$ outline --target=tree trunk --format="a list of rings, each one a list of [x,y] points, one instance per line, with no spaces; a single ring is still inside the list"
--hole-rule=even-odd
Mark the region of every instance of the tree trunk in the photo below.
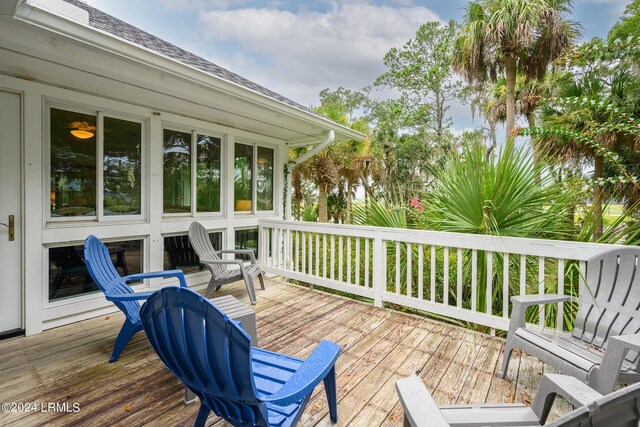
[[[346,218],[345,223],[347,224],[351,224],[351,220],[352,198],[352,192],[351,190],[353,185],[348,179],[347,182],[347,193],[346,198],[347,196],[346,205]]]
[[[516,60],[512,53],[505,55],[506,92],[506,136],[505,141],[508,141],[515,126],[515,95],[516,73]]]
[[[602,185],[595,184],[593,192],[593,201],[594,217],[597,222],[593,240],[596,241],[603,235],[603,219],[602,215],[603,193]],[[596,154],[595,160],[594,181],[598,182],[599,179],[603,177],[604,161],[604,157]]]
[[[539,183],[541,180],[541,172],[539,166],[541,159],[541,155],[537,146],[533,141],[533,137],[531,137],[531,143],[533,155],[534,165],[536,168],[536,178]],[[526,114],[526,116],[529,128],[535,128],[535,115],[533,111],[531,111]]]
[[[298,166],[297,166],[292,169],[290,176],[291,181],[292,179],[292,184],[294,195],[295,204],[294,207],[294,218],[300,222],[301,216],[301,205],[303,197],[302,190],[302,178]]]
[[[324,184],[319,184],[318,208],[318,221],[322,223],[328,223],[328,214],[327,199],[328,195],[327,186]]]

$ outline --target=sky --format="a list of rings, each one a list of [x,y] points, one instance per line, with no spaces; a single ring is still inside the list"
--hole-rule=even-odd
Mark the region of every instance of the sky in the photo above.
[[[99,9],[281,94],[306,106],[319,104],[318,93],[325,88],[335,89],[340,86],[351,89],[359,89],[370,84],[386,70],[382,58],[391,47],[400,47],[413,36],[420,25],[428,21],[462,20],[468,0],[349,0],[345,1],[235,0],[84,0]],[[604,37],[623,12],[630,0],[574,0],[573,18],[583,26],[583,38]],[[482,124],[478,118],[472,121],[469,107],[458,103],[452,103],[450,112],[455,133],[474,128]]]

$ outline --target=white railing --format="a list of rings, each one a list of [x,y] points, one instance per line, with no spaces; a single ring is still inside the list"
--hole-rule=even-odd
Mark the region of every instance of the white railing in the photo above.
[[[529,239],[403,229],[273,220],[259,220],[260,242],[259,259],[264,272],[372,299],[375,306],[381,307],[384,302],[392,303],[463,321],[503,330],[508,328],[511,295],[555,293],[577,295],[578,284],[586,277],[586,262],[590,257],[614,247],[610,245],[536,239]],[[542,307],[536,321],[549,327],[550,320],[557,329],[568,328],[567,311],[562,304],[559,309],[546,315]]]

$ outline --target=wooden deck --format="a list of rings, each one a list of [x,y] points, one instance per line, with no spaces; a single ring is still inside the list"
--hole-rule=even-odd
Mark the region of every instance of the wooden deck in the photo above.
[[[537,359],[516,352],[512,359],[508,382],[496,376],[502,356],[503,339],[443,323],[372,306],[345,298],[269,280],[266,291],[258,291],[257,318],[259,346],[303,358],[307,357],[320,340],[327,339],[339,343],[343,351],[337,362],[339,426],[402,426],[402,410],[395,391],[395,380],[418,372],[440,404],[492,402],[530,402],[545,367]],[[0,413],[0,425],[102,425],[150,426],[193,425],[198,405],[187,407],[182,404],[183,387],[164,367],[151,348],[143,332],[136,335],[125,349],[119,360],[111,364],[107,362],[124,316],[117,313],[46,331],[39,335],[0,341],[0,402],[45,403],[35,411]],[[300,426],[330,425],[324,389],[319,385],[301,420]],[[243,284],[224,286],[219,295],[232,294],[247,303]],[[46,404],[69,402],[69,412],[56,412]],[[206,424],[219,426],[228,425],[212,414]],[[79,411],[74,412],[73,403],[79,404]]]

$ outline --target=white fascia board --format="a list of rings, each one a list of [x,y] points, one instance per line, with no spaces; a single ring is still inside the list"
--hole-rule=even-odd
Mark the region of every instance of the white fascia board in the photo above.
[[[152,67],[197,84],[212,88],[223,93],[261,106],[323,128],[333,130],[347,139],[364,140],[366,136],[345,126],[336,123],[327,118],[311,114],[265,95],[256,91],[205,72],[196,68],[176,61],[159,53],[117,37],[104,31],[70,19],[69,15],[60,14],[40,6],[41,0],[23,2],[18,6],[14,17],[19,20],[46,30],[86,44],[124,58],[129,61]]]

